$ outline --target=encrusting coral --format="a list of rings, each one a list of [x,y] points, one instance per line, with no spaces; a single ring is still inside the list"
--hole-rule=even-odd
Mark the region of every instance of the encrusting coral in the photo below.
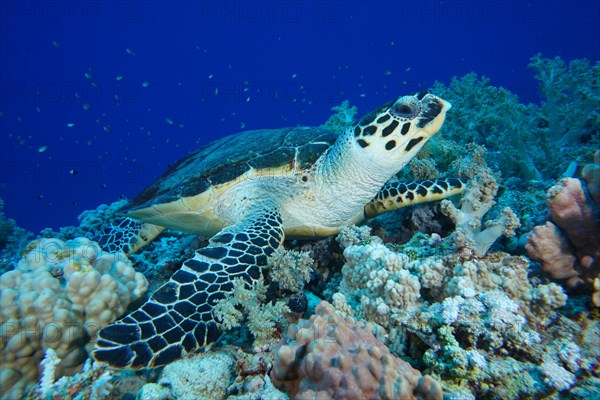
[[[0,346],[1,352],[0,375],[1,399],[10,399],[22,396],[26,385],[37,381],[39,372],[38,365],[47,349],[53,349],[60,360],[55,369],[56,377],[80,371],[86,356],[86,351],[93,347],[98,329],[116,320],[125,310],[129,304],[145,294],[148,284],[143,275],[135,271],[127,258],[122,254],[111,254],[103,252],[97,244],[85,238],[78,238],[67,243],[56,239],[41,239],[30,243],[16,268],[0,276]]]
[[[169,364],[163,369],[159,382],[161,386],[170,388],[172,396],[176,399],[181,400],[186,400],[207,399],[216,400],[225,399],[228,386],[232,383],[235,377],[234,373],[236,361],[233,355],[225,351],[220,351],[194,355]]]
[[[365,399],[442,399],[442,391],[439,383],[429,376],[425,376],[405,362],[393,356],[385,346],[377,340],[366,326],[349,318],[344,318],[337,314],[329,303],[323,301],[317,307],[314,315],[289,328],[287,343],[274,348],[275,359],[271,373],[271,378],[276,387],[284,388],[287,393],[297,399]]]

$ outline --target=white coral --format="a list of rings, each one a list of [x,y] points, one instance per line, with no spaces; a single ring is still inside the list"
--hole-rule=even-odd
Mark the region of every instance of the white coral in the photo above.
[[[515,302],[507,297],[505,293],[498,291],[490,291],[481,295],[481,299],[483,303],[488,309],[488,323],[493,327],[501,331],[512,327],[524,325],[525,321],[525,317],[519,313],[519,305]]]
[[[561,391],[569,389],[575,382],[575,375],[568,371],[564,368],[559,365],[553,360],[548,360],[541,365],[540,370],[545,377],[546,382],[555,388]]]
[[[343,279],[339,290],[351,304],[359,304],[358,311],[365,318],[385,325],[389,322],[388,315],[395,310],[414,306],[420,297],[420,285],[418,277],[408,271],[409,259],[407,255],[393,252],[383,245],[378,243],[372,243],[365,246],[349,246],[344,252],[347,261],[342,270]]]
[[[443,323],[447,325],[451,325],[453,323],[458,319],[460,308],[460,306],[464,304],[465,299],[459,296],[447,298],[443,301],[442,306],[443,311],[441,317]]]

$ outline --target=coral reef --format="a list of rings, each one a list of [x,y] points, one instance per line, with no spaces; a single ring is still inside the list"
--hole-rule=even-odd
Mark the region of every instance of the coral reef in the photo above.
[[[275,357],[271,378],[276,387],[285,388],[287,393],[298,399],[332,399],[336,398],[355,399],[363,398],[378,399],[442,399],[442,393],[439,383],[429,376],[424,376],[405,362],[393,356],[383,344],[376,339],[367,327],[349,318],[345,319],[335,313],[333,308],[328,302],[321,302],[317,307],[314,315],[308,320],[301,320],[298,325],[291,326],[288,333],[288,344],[283,344],[273,350]]]
[[[205,243],[206,239],[202,239],[195,235],[188,235],[183,233],[166,230],[156,239],[139,251],[128,256],[135,265],[137,270],[143,273],[150,283],[149,291],[153,292],[164,283],[165,283],[174,272],[179,269],[183,261],[192,257],[195,249],[202,247]]]
[[[597,350],[579,351],[574,347],[564,348],[565,344],[584,335],[573,329],[573,321],[562,316],[561,310],[569,300],[560,286],[529,277],[530,263],[527,258],[494,251],[474,260],[443,245],[447,238],[437,245],[437,252],[418,251],[412,256],[395,252],[384,246],[376,239],[370,242],[347,247],[344,252],[347,262],[342,270],[343,280],[333,298],[336,310],[342,315],[355,316],[368,322],[376,336],[384,342],[392,353],[409,360],[414,367],[440,378],[445,392],[451,398],[477,398],[482,397],[519,398],[570,389],[586,378],[585,365],[590,366],[599,355]],[[568,371],[552,382],[546,374],[553,369],[558,372]],[[424,236],[407,247],[414,250],[421,239],[424,246],[433,239]],[[564,354],[555,360],[543,355],[544,349],[550,349],[549,354]],[[386,288],[396,289],[390,293],[401,295],[396,297],[386,293]],[[400,276],[404,283],[397,286]]]
[[[135,272],[128,259],[121,254],[104,254],[97,244],[85,238],[79,238],[66,242],[55,239],[41,239],[30,243],[15,269],[0,276],[0,300],[2,307],[0,314],[0,346],[1,350],[0,385],[3,389],[2,399],[20,397],[26,385],[38,379],[38,365],[46,349],[53,349],[60,360],[55,369],[57,377],[80,371],[86,356],[86,351],[93,347],[96,333],[100,328],[116,320],[131,302],[142,297],[146,291],[148,283],[142,274]]]
[[[445,86],[437,82],[432,90],[453,104],[442,133],[431,140],[398,177],[421,179],[443,176],[469,177],[469,187],[460,200],[416,206],[385,215],[370,222],[378,238],[366,227],[343,227],[338,237],[312,242],[288,242],[268,259],[267,280],[252,287],[239,279],[233,290],[213,311],[226,332],[208,353],[196,355],[150,372],[117,372],[86,359],[97,329],[116,318],[134,300],[141,297],[149,284],[133,265],[157,288],[203,243],[197,236],[167,231],[128,259],[121,255],[104,253],[89,239],[108,226],[126,200],[81,213],[79,226],[42,231],[42,239],[25,246],[26,233],[3,215],[0,201],[0,272],[14,269],[0,276],[0,387],[0,398],[71,399],[132,398],[143,400],[202,398],[247,400],[301,398],[442,399],[450,399],[501,398],[598,398],[600,391],[600,320],[589,299],[600,306],[600,150],[593,154],[600,143],[600,65],[577,59],[569,63],[536,55],[529,64],[540,84],[542,104],[523,104],[513,92],[492,86],[489,79],[469,73]],[[339,133],[352,125],[357,111],[346,100],[323,126]],[[542,203],[547,202],[549,213],[547,222]]]

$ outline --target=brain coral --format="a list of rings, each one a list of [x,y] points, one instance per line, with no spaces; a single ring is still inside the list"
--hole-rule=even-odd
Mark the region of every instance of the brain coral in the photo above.
[[[443,399],[441,385],[429,376],[425,376],[405,362],[393,356],[386,347],[373,336],[370,329],[350,318],[344,318],[337,314],[329,303],[322,301],[317,307],[314,315],[308,320],[302,320],[296,325],[291,326],[288,335],[289,344],[283,344],[274,349],[275,359],[271,375],[273,383],[296,399],[392,399],[396,400],[413,399]]]
[[[144,276],[133,269],[130,262],[124,255],[103,253],[97,244],[85,238],[79,238],[66,242],[55,239],[42,239],[30,243],[15,269],[0,276],[0,301],[2,305],[0,312],[0,375],[1,399],[20,398],[27,384],[38,381],[38,365],[46,349],[53,349],[61,361],[56,368],[56,377],[74,373],[80,370],[86,357],[86,350],[93,346],[98,329],[116,320],[131,302],[141,297],[149,286]]]

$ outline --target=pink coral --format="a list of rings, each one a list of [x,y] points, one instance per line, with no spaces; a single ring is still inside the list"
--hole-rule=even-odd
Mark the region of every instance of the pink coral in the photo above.
[[[547,222],[544,226],[537,226],[528,237],[526,247],[530,257],[535,260],[540,262],[544,271],[556,279],[566,279],[566,285],[571,288],[576,287],[594,288],[594,280],[600,278],[600,207],[593,201],[583,183],[579,179],[564,178],[547,191],[547,203],[550,209],[551,222]],[[594,301],[596,305],[600,305],[599,297],[594,294]]]
[[[344,318],[336,314],[332,305],[323,300],[317,307],[314,315],[308,320],[302,320],[296,325],[291,326],[288,333],[289,344],[283,344],[274,349],[275,359],[271,375],[272,381],[278,388],[286,390],[293,398],[300,399],[393,399],[397,400],[412,399],[434,399],[441,400],[443,396],[440,384],[429,376],[424,376],[406,362],[394,357],[383,343],[377,340],[366,326],[350,318]]]

